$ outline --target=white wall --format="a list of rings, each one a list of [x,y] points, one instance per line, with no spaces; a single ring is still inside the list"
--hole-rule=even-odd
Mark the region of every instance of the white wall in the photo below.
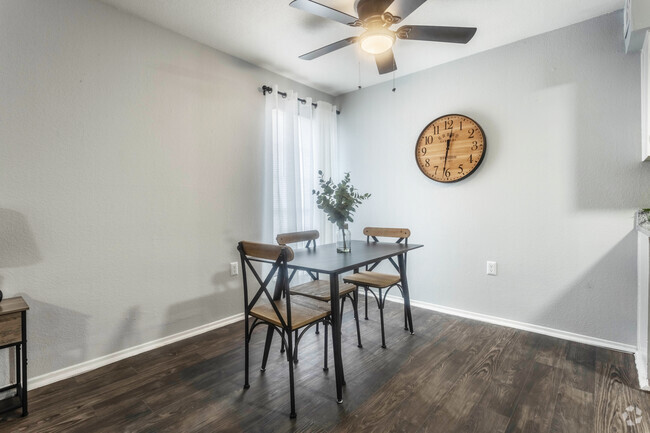
[[[640,163],[640,70],[638,54],[624,55],[621,13],[615,13],[398,79],[395,94],[390,83],[350,93],[338,98],[343,113],[339,127],[343,161],[360,191],[374,194],[360,209],[352,231],[360,239],[363,226],[409,226],[413,234],[411,241],[426,245],[409,257],[411,297],[426,302],[562,330],[631,345],[636,345],[636,235],[634,231],[634,208],[650,204],[650,165]],[[425,178],[415,163],[414,150],[419,133],[432,119],[447,113],[464,113],[482,124],[487,138],[487,156],[476,173],[459,183],[444,185]],[[498,276],[486,276],[486,260],[498,261]],[[394,51],[398,63],[400,40]]]
[[[229,276],[229,262],[237,260],[236,241],[261,239],[262,219],[264,99],[258,89],[263,84],[279,84],[281,89],[294,89],[305,95],[331,102],[332,98],[95,1],[59,0],[55,1],[4,0],[0,2],[0,227],[10,227],[15,239],[0,244],[0,286],[6,297],[21,294],[32,307],[28,315],[30,373],[32,377],[243,312],[240,277]]]

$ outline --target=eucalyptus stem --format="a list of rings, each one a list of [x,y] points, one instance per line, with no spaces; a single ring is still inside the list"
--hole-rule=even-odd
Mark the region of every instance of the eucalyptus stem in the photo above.
[[[335,224],[343,231],[346,222],[353,222],[353,215],[360,204],[371,196],[369,193],[362,194],[358,192],[355,187],[350,184],[350,173],[345,173],[343,180],[336,184],[331,179],[325,180],[322,170],[318,170],[320,191],[313,190],[312,192],[316,197],[317,207],[325,212],[329,221]]]

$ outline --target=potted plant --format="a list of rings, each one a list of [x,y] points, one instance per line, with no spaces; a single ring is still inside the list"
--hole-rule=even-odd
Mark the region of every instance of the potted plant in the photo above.
[[[337,245],[337,252],[346,253],[351,251],[351,243],[350,232],[347,227],[347,222],[354,222],[352,217],[358,206],[360,204],[371,196],[369,193],[361,194],[350,183],[350,173],[345,173],[343,180],[336,184],[331,179],[325,180],[322,170],[318,170],[320,191],[313,190],[312,192],[316,197],[317,206],[327,214],[328,220],[335,224],[338,228]]]

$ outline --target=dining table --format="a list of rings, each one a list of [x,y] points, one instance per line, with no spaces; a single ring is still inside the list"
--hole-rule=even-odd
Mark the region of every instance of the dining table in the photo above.
[[[388,259],[399,271],[409,331],[414,333],[406,268],[407,260],[407,252],[423,247],[423,245],[397,242],[357,241],[351,240],[351,251],[346,253],[338,253],[336,243],[294,249],[294,259],[287,263],[288,269],[306,271],[312,274],[324,274],[329,276],[331,301],[332,306],[339,305],[339,275],[348,272],[358,272],[360,268],[369,265]],[[333,352],[335,371],[337,403],[343,403],[344,370],[341,349],[341,325],[340,308],[331,308]],[[272,340],[273,332],[268,332],[264,352],[268,353]],[[277,292],[274,297],[281,295]],[[397,263],[393,260],[397,256]]]

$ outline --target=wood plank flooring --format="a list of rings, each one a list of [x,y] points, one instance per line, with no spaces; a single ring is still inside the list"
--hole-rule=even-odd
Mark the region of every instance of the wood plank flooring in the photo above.
[[[0,416],[0,432],[290,432],[339,432],[538,433],[650,433],[650,394],[638,390],[634,359],[631,355],[414,308],[415,336],[403,330],[402,305],[388,302],[386,313],[387,350],[381,348],[377,308],[369,308],[370,320],[360,320],[364,348],[357,348],[352,312],[344,314],[343,342],[345,373],[344,404],[336,405],[333,363],[330,350],[330,371],[323,372],[323,335],[308,331],[300,345],[300,360],[295,369],[298,419],[289,420],[288,367],[276,337],[266,372],[259,371],[265,332],[256,332],[251,345],[251,389],[243,391],[243,326],[241,322],[186,340],[30,392],[30,415],[21,419],[18,411]]]

